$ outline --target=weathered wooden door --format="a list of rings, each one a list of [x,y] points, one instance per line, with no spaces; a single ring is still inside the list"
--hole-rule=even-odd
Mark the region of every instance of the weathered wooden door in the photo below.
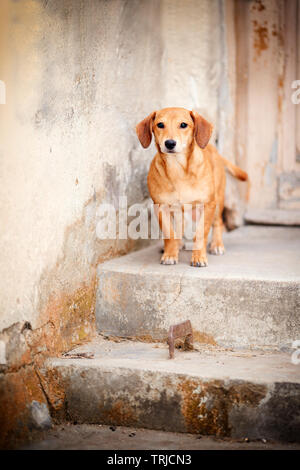
[[[249,172],[250,182],[246,195],[243,189],[248,205],[248,214],[252,214],[250,218],[264,214],[267,223],[272,213],[281,211],[278,221],[291,218],[292,211],[300,211],[300,4],[300,0],[259,0],[255,1],[239,0],[235,3],[236,27],[236,65],[237,69],[236,98],[236,158],[238,163]],[[293,216],[300,223],[299,213],[293,212]]]

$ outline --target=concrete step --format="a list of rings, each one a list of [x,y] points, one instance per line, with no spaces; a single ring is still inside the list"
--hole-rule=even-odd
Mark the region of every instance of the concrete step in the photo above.
[[[244,216],[245,221],[255,224],[274,225],[300,226],[300,210],[269,209],[265,209],[261,210],[257,209],[248,209]]]
[[[98,331],[112,335],[137,337],[146,335],[154,339],[165,338],[170,325],[189,319],[192,323],[196,338],[201,341],[228,347],[252,347],[289,348],[294,340],[300,339],[300,228],[249,226],[245,226],[237,230],[223,235],[227,253],[223,256],[209,255],[209,266],[205,268],[197,268],[189,266],[191,252],[184,250],[180,253],[180,263],[175,266],[160,265],[160,244],[102,264],[98,267],[98,281],[96,313]]]
[[[195,351],[175,351],[175,360],[168,359],[168,345],[160,343],[146,343],[124,340],[117,343],[99,337],[93,341],[72,351],[73,355],[87,353],[94,358],[60,358],[48,360],[40,372],[40,377],[53,380],[50,389],[45,389],[53,409],[64,411],[60,419],[79,424],[104,424],[130,426],[167,431],[184,432],[221,437],[259,439],[271,439],[284,442],[300,442],[300,365],[294,365],[289,354],[262,350],[252,351],[247,350],[239,351],[197,344]]]
[[[263,439],[252,441],[246,438],[236,440],[225,438],[217,438],[210,436],[199,436],[194,434],[169,432],[131,427],[100,425],[91,425],[87,424],[75,425],[55,425],[41,436],[35,439],[29,444],[23,447],[19,450],[115,450],[172,450],[210,450],[300,450],[300,443],[280,443]],[[156,453],[152,453],[151,463],[155,464],[159,462],[159,457]],[[136,463],[130,468],[144,468]],[[163,462],[161,457],[161,465],[166,466],[168,462]],[[171,463],[174,464],[174,458],[171,458]],[[99,467],[101,461],[98,460]]]

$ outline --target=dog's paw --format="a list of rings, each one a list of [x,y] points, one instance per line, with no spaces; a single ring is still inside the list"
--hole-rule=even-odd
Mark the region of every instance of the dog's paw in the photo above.
[[[164,265],[174,265],[178,263],[178,255],[170,254],[166,253],[165,252],[161,258],[160,263]]]
[[[192,257],[190,265],[196,267],[204,267],[208,266],[207,256],[200,253],[202,252],[196,251],[192,253]]]
[[[225,253],[225,249],[223,244],[217,245],[213,243],[210,243],[208,249],[209,253],[215,255],[223,255]]]

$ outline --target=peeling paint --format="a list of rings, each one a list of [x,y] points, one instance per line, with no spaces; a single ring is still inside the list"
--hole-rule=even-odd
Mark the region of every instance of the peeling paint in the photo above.
[[[267,393],[267,388],[263,385],[257,385],[245,383],[239,383],[226,387],[224,383],[220,381],[216,381],[202,382],[200,386],[196,381],[183,381],[178,387],[182,394],[182,403],[181,407],[182,413],[185,419],[186,427],[188,432],[227,437],[231,436],[231,426],[229,417],[232,409],[240,406],[257,407],[263,400]]]
[[[102,402],[99,406],[103,417],[103,421],[115,425],[129,426],[133,426],[137,421],[135,414],[134,408],[127,403],[120,399],[117,399],[109,409],[102,409]]]
[[[254,48],[256,51],[257,57],[260,57],[262,52],[268,49],[269,43],[269,35],[268,26],[259,24],[256,20],[253,20],[254,44],[253,43]]]
[[[187,432],[219,436],[230,436],[230,430],[228,424],[228,420],[225,397],[226,395],[221,383],[217,381],[210,383],[202,383],[200,391],[197,382],[191,381],[183,381],[178,387],[182,395],[182,401],[181,410],[185,420]]]
[[[25,440],[31,431],[30,403],[34,400],[49,407],[54,420],[65,415],[65,395],[56,372],[41,373],[41,369],[46,358],[57,355],[93,338],[95,330],[96,266],[105,260],[125,253],[136,248],[136,244],[131,241],[100,242],[96,239],[94,227],[98,195],[94,196],[84,205],[82,218],[66,229],[62,254],[51,268],[45,269],[41,277],[39,287],[39,314],[36,322],[37,326],[33,329],[28,321],[24,325],[16,323],[0,332],[0,338],[6,346],[7,363],[1,367],[0,380],[0,413],[1,421],[0,446],[7,446]],[[10,390],[11,395],[7,398],[5,389]],[[6,406],[9,399],[12,406]],[[121,411],[119,406],[119,419]]]
[[[264,5],[262,0],[254,0],[254,2],[252,6],[252,10],[255,11],[255,10],[260,12],[266,9],[265,5]]]
[[[29,406],[34,400],[47,406],[47,402],[34,368],[31,364],[26,367],[21,368],[16,372],[12,372],[4,374],[0,374],[0,420],[1,424],[0,429],[0,448],[10,448],[16,443],[24,441],[28,437],[28,433],[31,432],[32,418]]]

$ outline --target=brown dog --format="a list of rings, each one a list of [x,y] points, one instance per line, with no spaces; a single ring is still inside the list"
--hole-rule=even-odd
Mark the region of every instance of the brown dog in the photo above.
[[[222,237],[223,226],[222,213],[224,206],[224,198],[226,178],[225,171],[225,165],[232,175],[243,181],[248,179],[248,174],[219,155],[216,148],[208,143],[212,133],[212,125],[197,113],[183,108],[167,108],[153,112],[136,126],[136,132],[142,145],[145,149],[150,145],[153,131],[158,152],[155,156],[151,164],[148,176],[148,187],[152,200],[161,208],[158,213],[159,224],[163,233],[169,233],[168,238],[164,240],[164,253],[161,259],[161,264],[174,264],[178,263],[179,242],[177,238],[170,218],[169,226],[162,214],[166,207],[178,204],[183,208],[183,204],[190,204],[194,207],[198,204],[203,204],[204,210],[204,220],[202,241],[197,227],[194,241],[191,264],[198,267],[207,266],[207,258],[206,251],[207,239],[211,226],[213,227],[212,240],[208,251],[213,254],[224,254],[224,248]]]

